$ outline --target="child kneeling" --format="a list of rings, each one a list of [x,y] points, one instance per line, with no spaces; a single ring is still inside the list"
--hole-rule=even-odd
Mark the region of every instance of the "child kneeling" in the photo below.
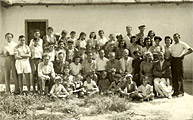
[[[69,96],[69,93],[67,91],[61,83],[61,77],[56,77],[55,79],[55,83],[52,87],[50,93],[51,97],[56,98],[65,98]]]

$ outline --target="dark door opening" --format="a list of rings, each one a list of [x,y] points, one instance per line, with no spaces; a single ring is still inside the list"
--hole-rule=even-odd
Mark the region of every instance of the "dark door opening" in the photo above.
[[[30,40],[34,38],[34,31],[35,29],[39,29],[40,31],[41,36],[39,37],[44,38],[42,37],[46,35],[46,31],[48,26],[48,20],[45,20],[39,19],[37,20],[25,20],[25,32],[26,40],[26,44],[29,45],[30,41]]]

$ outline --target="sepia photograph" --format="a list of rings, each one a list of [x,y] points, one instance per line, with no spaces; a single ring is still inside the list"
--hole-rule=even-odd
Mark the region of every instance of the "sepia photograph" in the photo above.
[[[0,0],[0,120],[193,120],[193,0]]]

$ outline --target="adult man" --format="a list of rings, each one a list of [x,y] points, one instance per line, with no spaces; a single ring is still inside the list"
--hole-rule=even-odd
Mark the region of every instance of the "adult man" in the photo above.
[[[105,53],[104,54],[104,50],[100,50],[99,53],[99,58],[96,59],[96,68],[98,72],[106,70],[106,67],[108,59],[104,57]]]
[[[54,83],[55,74],[53,66],[53,63],[48,61],[50,60],[50,56],[46,54],[44,55],[43,56],[43,62],[40,62],[38,66],[38,74],[39,80],[40,92],[42,93],[44,90],[46,94],[47,93],[48,93]]]
[[[10,75],[12,70],[12,75],[14,80],[15,86],[15,93],[19,93],[19,89],[18,86],[19,88],[18,84],[19,84],[17,77],[15,65],[14,49],[17,45],[18,44],[12,41],[13,37],[13,34],[12,33],[8,33],[6,34],[5,35],[5,39],[7,40],[7,44],[5,46],[3,50],[3,53],[5,57],[5,68],[4,72],[5,76],[6,92],[8,93],[11,92],[10,89]]]
[[[171,89],[170,89],[171,87],[169,86],[170,82],[169,80],[171,77],[171,65],[169,61],[164,60],[164,56],[163,52],[158,52],[158,57],[159,61],[155,63],[154,64],[153,72],[154,78],[154,85],[156,93],[160,95],[160,97],[165,97],[170,98],[171,96]]]
[[[108,41],[106,37],[104,37],[104,31],[102,30],[100,30],[98,31],[99,37],[97,40],[97,45],[98,43],[100,47],[103,47],[106,43]]]
[[[126,30],[127,34],[125,35],[123,39],[124,39],[126,44],[126,48],[129,49],[131,45],[130,38],[131,40],[131,36],[133,36],[132,31],[132,27],[128,25],[127,27],[126,25]]]
[[[123,52],[123,56],[120,60],[120,73],[123,74],[131,74],[133,70],[132,65],[133,58],[128,56],[129,54],[129,50],[127,49],[126,48]]]
[[[43,45],[43,41],[40,37],[40,30],[39,29],[35,29],[34,32],[34,38],[37,39],[38,43],[39,44],[37,45],[42,47]],[[33,38],[30,42],[29,47],[33,46],[35,42],[35,40]]]
[[[184,96],[183,78],[183,60],[185,56],[193,52],[193,50],[190,46],[185,43],[181,41],[180,40],[180,34],[176,33],[173,36],[174,42],[175,42],[171,47],[171,55],[172,57],[171,61],[172,77],[172,81],[174,92],[172,96],[176,96],[179,97]]]
[[[140,25],[138,28],[140,32],[137,34],[136,35],[136,36],[139,40],[139,38],[144,38],[145,34],[144,33],[145,29],[145,25]]]

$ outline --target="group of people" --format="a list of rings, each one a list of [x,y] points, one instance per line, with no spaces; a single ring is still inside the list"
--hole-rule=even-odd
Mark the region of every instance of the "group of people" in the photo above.
[[[171,98],[171,96],[184,96],[183,77],[183,60],[185,56],[193,52],[193,49],[188,45],[180,40],[180,34],[176,33],[171,37],[167,36],[163,39],[165,46],[160,45],[162,38],[156,35],[153,30],[149,31],[147,37],[144,33],[145,29],[145,25],[140,25],[138,34],[132,34],[132,26],[126,26],[126,31],[128,33],[124,36],[120,34],[110,34],[108,40],[104,35],[104,30],[98,30],[98,38],[96,32],[91,32],[88,39],[85,32],[81,32],[78,38],[76,38],[76,31],[71,31],[69,37],[67,31],[63,30],[60,35],[55,33],[52,27],[47,27],[47,34],[40,39],[40,30],[34,30],[34,38],[29,43],[29,47],[26,43],[25,35],[20,35],[18,44],[12,41],[14,37],[12,33],[7,33],[5,36],[7,43],[3,50],[3,54],[5,58],[5,67],[4,71],[5,75],[6,92],[10,93],[10,73],[12,72],[15,85],[15,94],[23,94],[23,77],[25,74],[25,81],[29,92],[33,91],[41,94],[42,95],[49,95],[55,98],[64,98],[73,95],[80,97],[91,96],[95,94],[109,95],[116,94],[121,97],[125,97],[131,100],[135,99],[143,101],[144,100],[153,100],[154,96]],[[31,83],[33,87],[31,91]],[[30,73],[33,79],[31,80]]]

